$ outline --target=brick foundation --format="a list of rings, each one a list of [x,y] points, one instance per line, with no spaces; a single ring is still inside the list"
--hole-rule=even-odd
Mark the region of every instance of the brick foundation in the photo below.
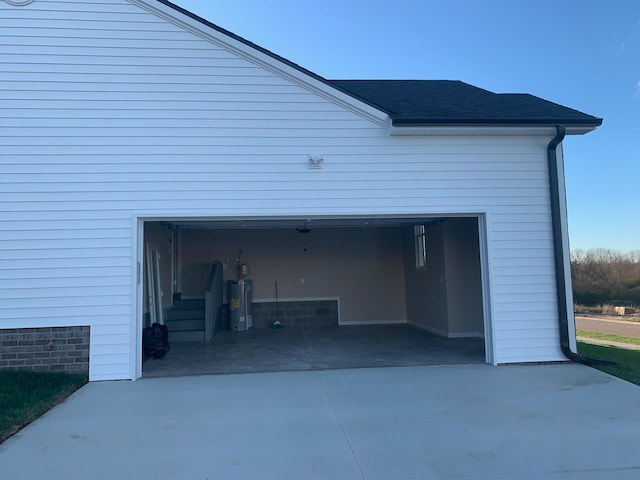
[[[89,371],[90,332],[90,326],[25,328],[15,329],[0,329],[0,369],[8,370],[26,369],[36,371],[61,371],[88,375]]]
[[[276,315],[276,306],[275,302],[253,302],[253,323],[255,328],[268,328],[277,319],[285,326],[338,326],[338,300],[308,300],[306,301],[287,301],[278,303],[278,310]]]

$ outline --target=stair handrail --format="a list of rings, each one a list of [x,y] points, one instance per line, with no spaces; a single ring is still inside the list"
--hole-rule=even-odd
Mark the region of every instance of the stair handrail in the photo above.
[[[205,292],[205,341],[210,341],[214,334],[214,323],[216,314],[219,314],[218,305],[213,305],[215,280],[218,272],[222,273],[222,263],[218,262],[213,262],[210,271]]]

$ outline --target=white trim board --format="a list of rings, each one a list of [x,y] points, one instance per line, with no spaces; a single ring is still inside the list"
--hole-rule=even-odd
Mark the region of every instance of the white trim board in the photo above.
[[[278,303],[285,302],[308,301],[321,301],[334,300],[338,302],[338,308],[340,305],[340,297],[335,296],[335,297],[285,297],[277,299]],[[260,303],[275,302],[276,298],[274,297],[270,298],[254,298],[252,303]]]
[[[406,324],[409,322],[405,319],[393,319],[389,320],[377,320],[355,321],[351,321],[339,322],[339,326],[365,325],[381,325],[402,324]]]

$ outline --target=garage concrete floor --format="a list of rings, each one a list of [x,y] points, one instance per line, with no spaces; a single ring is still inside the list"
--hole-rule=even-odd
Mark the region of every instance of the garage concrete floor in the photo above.
[[[232,331],[219,332],[210,342],[196,342],[172,343],[170,352],[162,359],[147,359],[143,365],[143,377],[154,377],[259,372],[375,367],[466,364],[485,362],[484,339],[476,338],[449,339],[433,335],[410,325],[377,325],[322,327],[285,327],[281,329],[254,329],[242,332]]]
[[[637,480],[640,476],[638,437],[640,430],[640,387],[581,365],[569,364],[495,367],[484,364],[467,365],[378,368],[181,377],[91,383],[0,446],[0,479],[15,480],[67,479],[240,480],[313,480],[327,479],[350,480],[496,480]]]

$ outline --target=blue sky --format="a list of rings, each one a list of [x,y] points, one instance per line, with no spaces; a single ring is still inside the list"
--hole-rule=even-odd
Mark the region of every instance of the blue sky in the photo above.
[[[624,251],[640,249],[640,0],[529,0],[438,0],[173,0],[179,5],[326,78],[335,79],[456,79],[499,93],[530,93],[605,119],[603,125],[587,135],[566,138],[564,144],[571,249],[607,248]]]

